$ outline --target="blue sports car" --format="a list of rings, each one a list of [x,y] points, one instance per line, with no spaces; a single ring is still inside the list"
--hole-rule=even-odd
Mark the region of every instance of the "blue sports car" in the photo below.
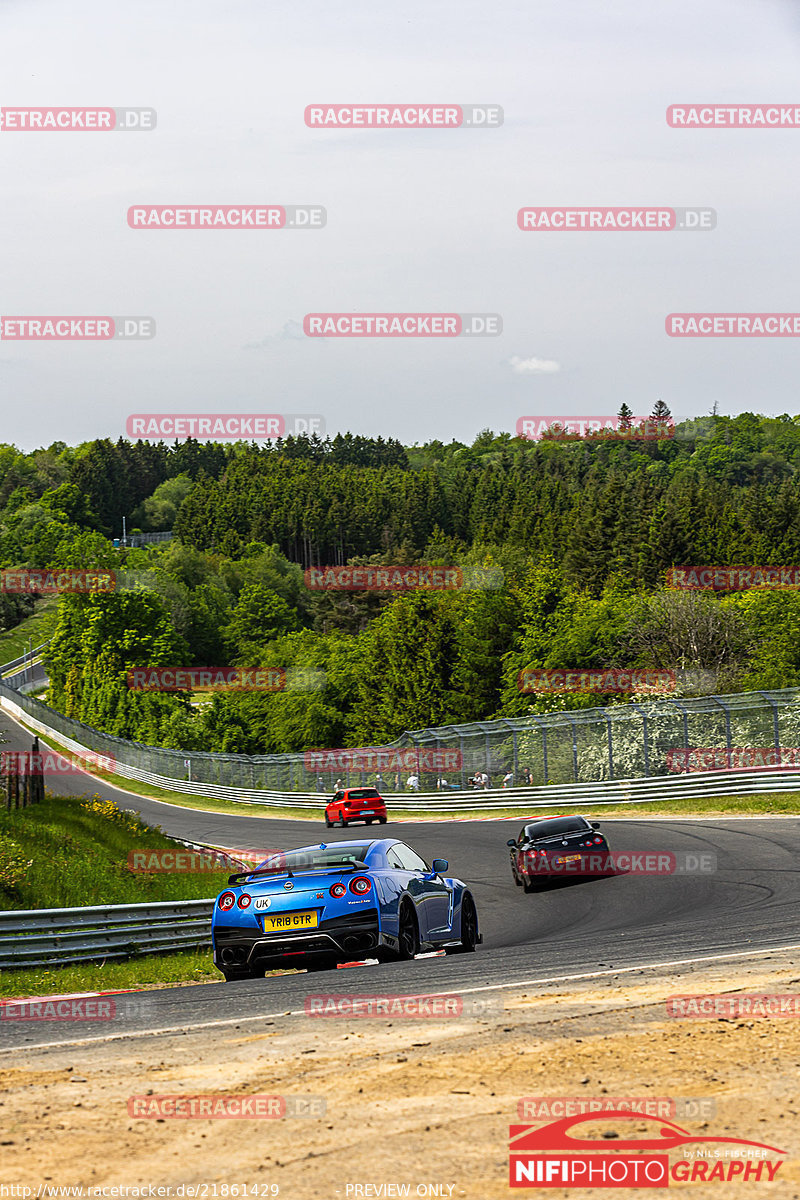
[[[471,952],[481,940],[474,897],[461,880],[445,876],[448,860],[434,859],[430,867],[410,847],[394,839],[343,841],[300,848],[268,858],[254,870],[230,876],[229,887],[218,896],[212,918],[214,963],[228,981],[259,977],[265,970],[282,966],[316,970],[334,968],[338,963],[372,957],[383,961],[412,959],[422,950],[444,949],[448,952]]]

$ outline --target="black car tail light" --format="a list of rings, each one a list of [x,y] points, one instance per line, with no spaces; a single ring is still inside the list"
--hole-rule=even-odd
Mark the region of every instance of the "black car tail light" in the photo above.
[[[601,837],[596,837],[594,840],[594,844],[599,845],[605,844],[604,843],[604,839]]]
[[[370,879],[365,876],[356,876],[350,882],[349,889],[354,895],[361,896],[367,895],[372,889],[372,884]]]

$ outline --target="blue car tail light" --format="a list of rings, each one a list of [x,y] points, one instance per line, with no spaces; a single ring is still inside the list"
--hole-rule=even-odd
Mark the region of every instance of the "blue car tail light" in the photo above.
[[[246,893],[242,893],[239,897],[237,902],[239,909],[246,909],[250,906],[251,902],[251,896]]]
[[[343,883],[337,882],[332,885],[329,890],[330,895],[335,898],[341,898],[347,894],[347,888]]]
[[[349,889],[354,895],[363,896],[368,894],[372,889],[372,884],[370,879],[365,876],[356,876],[350,881]]]
[[[218,898],[218,905],[221,911],[228,911],[235,905],[236,899],[234,892],[225,892]]]

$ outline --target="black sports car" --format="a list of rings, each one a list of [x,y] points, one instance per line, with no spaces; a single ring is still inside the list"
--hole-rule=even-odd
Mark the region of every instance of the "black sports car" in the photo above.
[[[512,875],[515,883],[527,892],[535,891],[537,884],[544,886],[556,879],[572,878],[613,873],[608,844],[597,823],[576,815],[538,819],[524,825],[517,840],[509,840]]]

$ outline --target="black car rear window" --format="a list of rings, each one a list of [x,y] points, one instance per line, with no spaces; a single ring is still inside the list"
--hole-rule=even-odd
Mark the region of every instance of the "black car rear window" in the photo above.
[[[528,839],[535,840],[571,833],[583,833],[590,829],[589,824],[582,817],[567,817],[548,820],[544,820],[529,824],[525,826],[525,834]]]

